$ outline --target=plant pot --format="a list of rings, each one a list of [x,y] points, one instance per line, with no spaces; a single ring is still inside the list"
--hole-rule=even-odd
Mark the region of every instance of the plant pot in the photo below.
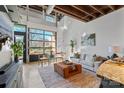
[[[15,56],[15,62],[17,63],[19,61],[18,56]]]
[[[72,47],[71,51],[73,54],[74,49]]]

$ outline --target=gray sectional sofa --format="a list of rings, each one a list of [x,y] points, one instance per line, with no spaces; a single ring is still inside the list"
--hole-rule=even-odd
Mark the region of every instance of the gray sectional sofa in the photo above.
[[[96,72],[96,71],[100,65],[100,63],[101,65],[103,61],[107,59],[106,58],[99,56],[93,57],[93,55],[89,54],[81,54],[81,55],[80,59],[72,58],[71,59],[72,62],[76,62],[77,63],[82,64],[82,67],[89,70]]]

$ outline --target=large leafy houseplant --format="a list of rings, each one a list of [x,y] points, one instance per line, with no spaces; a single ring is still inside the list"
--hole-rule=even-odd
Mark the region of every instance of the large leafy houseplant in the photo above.
[[[15,43],[11,45],[11,47],[13,50],[15,58],[15,62],[18,62],[18,57],[23,55],[23,42],[19,41],[15,42]]]
[[[75,41],[71,40],[70,41],[71,51],[73,54],[74,48],[75,44],[76,45]]]

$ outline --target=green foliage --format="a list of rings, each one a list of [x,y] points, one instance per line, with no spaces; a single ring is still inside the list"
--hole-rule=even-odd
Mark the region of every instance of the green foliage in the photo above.
[[[77,44],[72,40],[70,40],[71,51],[73,52],[74,46]]]
[[[11,45],[12,50],[13,48],[14,54],[14,55],[18,57],[23,55],[23,43],[20,41],[19,41],[15,42],[15,43]]]
[[[73,40],[70,40],[70,46],[73,47],[75,46],[73,45],[75,45]]]
[[[80,53],[78,52],[76,53],[74,53],[75,58],[80,58]]]

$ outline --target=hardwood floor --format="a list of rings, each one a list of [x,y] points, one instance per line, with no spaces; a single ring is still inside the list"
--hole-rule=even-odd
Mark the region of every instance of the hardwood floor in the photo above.
[[[24,88],[45,88],[45,86],[42,79],[41,78],[40,74],[38,70],[38,69],[42,67],[40,66],[39,66],[37,62],[32,62],[34,63],[24,64],[23,69],[23,80],[24,84],[23,82]],[[92,76],[93,75],[96,73],[90,72]],[[84,81],[88,82],[90,80],[87,79]],[[47,64],[43,66],[48,66],[48,64]],[[97,78],[96,75],[95,78]]]

